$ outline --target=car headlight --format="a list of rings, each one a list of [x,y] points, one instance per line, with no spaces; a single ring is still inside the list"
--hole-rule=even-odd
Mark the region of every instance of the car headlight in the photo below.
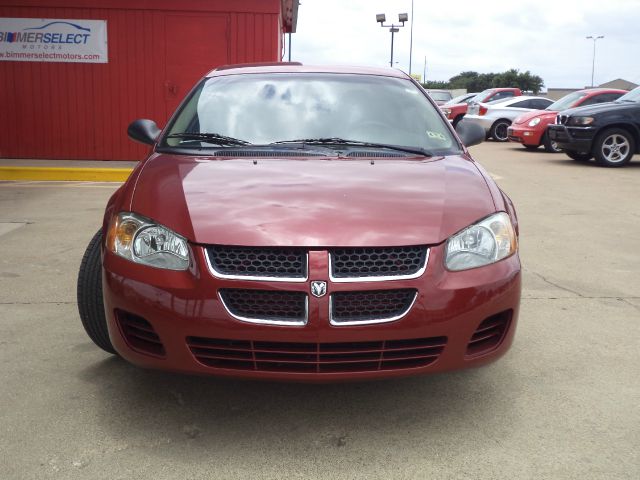
[[[509,217],[505,212],[500,212],[490,216],[450,237],[446,244],[445,265],[448,270],[457,271],[470,269],[494,263],[515,253],[517,249],[517,238]]]
[[[447,108],[442,108],[442,111],[446,117],[450,117],[449,116],[451,113],[451,109]]]
[[[533,119],[528,123],[529,128],[530,127],[534,127],[540,123],[540,118],[538,117]]]
[[[107,235],[106,246],[110,251],[133,262],[164,269],[175,270],[186,270],[189,266],[189,251],[186,239],[164,226],[156,223],[149,219],[134,213],[122,212],[112,219]]]
[[[568,125],[580,126],[585,126],[589,125],[593,123],[595,119],[593,117],[585,116],[577,116],[575,117],[570,117],[568,122]]]

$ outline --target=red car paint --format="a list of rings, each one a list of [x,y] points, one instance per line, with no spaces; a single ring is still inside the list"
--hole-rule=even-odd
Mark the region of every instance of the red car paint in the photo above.
[[[501,92],[510,92],[514,94],[510,96],[521,96],[523,92],[518,88],[495,88],[482,91],[474,101],[476,103],[486,103],[491,101]],[[448,119],[452,122],[457,122],[467,113],[468,103],[459,103],[461,104],[452,105],[444,107],[443,110]]]
[[[542,144],[544,135],[548,125],[554,122],[558,111],[552,110],[537,110],[527,113],[515,119],[509,130],[509,140],[513,142],[519,143],[530,146],[538,146]],[[586,95],[566,107],[568,109],[598,103],[598,98],[603,95],[616,94],[621,96],[628,92],[624,90],[614,89],[595,88],[578,91]],[[540,118],[540,121],[534,126],[529,126],[529,123],[536,118]],[[616,98],[612,99],[607,101],[612,101]]]
[[[519,225],[511,202],[465,148],[461,154],[428,158],[423,157],[350,159],[338,156],[261,159],[150,153],[109,201],[104,220],[104,230],[115,213],[130,211],[152,218],[188,239],[192,260],[187,271],[168,271],[130,262],[103,248],[103,293],[111,344],[124,359],[141,366],[180,372],[256,378],[310,381],[330,381],[368,379],[444,371],[482,365],[500,358],[512,344],[519,311],[521,283],[520,261],[517,253],[490,265],[459,272],[447,271],[444,262],[446,239],[456,232],[495,212],[507,212],[517,233]],[[215,243],[221,245],[258,246],[295,246],[308,248],[308,276],[304,282],[281,282],[218,278],[209,270],[204,246]],[[333,247],[407,246],[428,245],[429,251],[425,272],[413,279],[340,283],[330,280],[328,251]],[[224,288],[309,292],[313,280],[327,281],[327,292],[320,299],[308,294],[308,323],[303,326],[281,326],[246,323],[230,316],[217,292]],[[405,316],[393,322],[355,326],[333,326],[329,319],[329,299],[333,292],[416,288],[416,301]],[[196,358],[193,336],[224,343],[224,355],[248,355],[238,368],[230,359],[224,368],[209,366]],[[421,355],[423,350],[412,346],[419,339],[432,339],[439,353],[429,365],[385,368],[401,350]],[[157,348],[142,348],[126,336],[123,318],[143,318],[142,331],[162,344]],[[299,365],[309,365],[311,370],[290,371],[283,367],[287,361],[264,363],[264,355],[273,355],[274,344],[281,359],[304,354]],[[293,72],[318,71],[308,67],[287,66],[240,69],[216,73],[234,75],[268,71]],[[355,367],[339,371],[323,371],[338,356]],[[390,69],[349,69],[360,74],[402,76]],[[491,325],[501,324],[500,336],[492,336]],[[363,356],[377,358],[361,369]],[[492,338],[489,348],[482,348],[488,337]],[[329,71],[344,72],[344,67]]]

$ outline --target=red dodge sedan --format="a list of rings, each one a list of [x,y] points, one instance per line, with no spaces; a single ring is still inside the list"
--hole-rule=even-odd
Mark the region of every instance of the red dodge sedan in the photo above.
[[[98,346],[140,366],[181,372],[255,378],[319,381],[366,379],[443,371],[482,365],[501,357],[512,344],[520,302],[521,269],[518,254],[518,225],[513,204],[465,148],[482,140],[485,132],[462,123],[457,135],[422,88],[407,75],[394,69],[275,65],[224,67],[213,71],[196,85],[161,132],[152,120],[139,120],[129,125],[129,137],[151,145],[150,153],[108,202],[102,226],[89,245],[80,268],[78,287],[79,313],[87,333]]]
[[[562,151],[546,134],[547,126],[555,121],[557,113],[566,109],[614,101],[628,92],[624,90],[596,88],[573,92],[556,101],[544,110],[536,110],[525,114],[515,119],[513,123],[508,130],[508,137],[510,141],[521,143],[525,148],[535,150],[542,144],[547,152],[554,153]]]

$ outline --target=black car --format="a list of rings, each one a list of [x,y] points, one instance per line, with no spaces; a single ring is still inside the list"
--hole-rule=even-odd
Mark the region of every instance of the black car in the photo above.
[[[558,114],[555,124],[549,125],[548,130],[549,138],[557,143],[560,148],[572,159],[580,161],[587,161],[594,157],[599,165],[609,167],[619,167],[627,164],[635,153],[640,153],[640,87],[637,87],[614,102],[566,110]]]

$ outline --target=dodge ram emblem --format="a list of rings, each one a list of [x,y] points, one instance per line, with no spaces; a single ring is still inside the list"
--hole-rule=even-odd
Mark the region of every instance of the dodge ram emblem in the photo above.
[[[325,295],[326,293],[327,285],[325,281],[312,281],[311,284],[311,293],[316,297],[321,297]]]

